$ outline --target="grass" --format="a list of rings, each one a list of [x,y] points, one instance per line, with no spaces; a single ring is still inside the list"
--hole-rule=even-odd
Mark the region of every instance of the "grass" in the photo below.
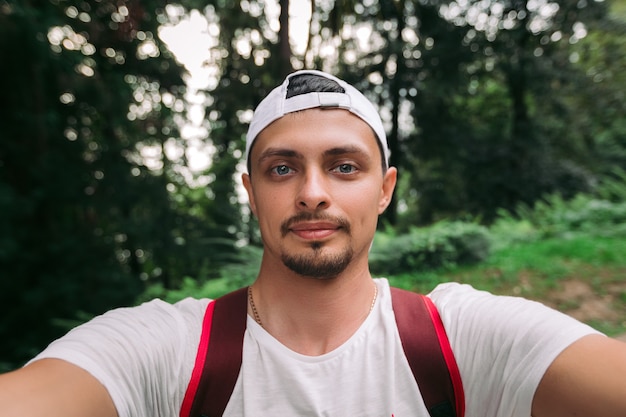
[[[462,282],[498,294],[521,296],[543,302],[564,312],[579,316],[582,320],[608,334],[613,335],[626,332],[626,239],[614,237],[571,236],[564,238],[554,238],[506,246],[492,254],[486,261],[476,265],[459,267],[413,275],[389,276],[392,285],[427,293],[438,284],[444,282]],[[571,282],[581,283],[590,290],[571,294],[564,292],[564,285]],[[593,300],[610,307],[610,313],[599,311],[583,311]]]

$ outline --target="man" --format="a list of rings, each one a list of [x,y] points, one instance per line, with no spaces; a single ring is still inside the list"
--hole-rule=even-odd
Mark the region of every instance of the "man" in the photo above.
[[[248,173],[242,177],[253,212],[258,219],[265,250],[259,274],[248,294],[248,315],[241,370],[224,416],[277,416],[428,416],[419,389],[404,358],[394,319],[387,280],[371,278],[368,267],[368,254],[378,217],[388,206],[396,181],[396,169],[388,166],[388,151],[382,122],[370,102],[351,86],[327,74],[314,71],[293,73],[257,107],[247,137]],[[536,303],[516,298],[494,296],[457,283],[438,286],[430,295],[442,316],[465,388],[466,416],[540,416],[626,416],[626,345],[606,337],[579,322]],[[0,377],[0,416],[66,416],[179,416],[194,365],[207,301],[187,299],[173,306],[157,300],[138,307],[112,311],[77,328],[53,344],[24,368]]]

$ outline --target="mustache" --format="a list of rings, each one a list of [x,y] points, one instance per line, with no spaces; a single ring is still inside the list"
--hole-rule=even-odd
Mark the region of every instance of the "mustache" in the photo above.
[[[302,212],[295,215],[284,221],[281,225],[281,233],[283,237],[287,235],[292,225],[301,222],[311,221],[330,222],[335,224],[342,228],[346,233],[350,234],[351,227],[349,222],[345,218],[326,214]]]

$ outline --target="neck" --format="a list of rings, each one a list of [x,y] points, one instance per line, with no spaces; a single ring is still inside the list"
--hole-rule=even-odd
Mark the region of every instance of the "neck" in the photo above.
[[[281,274],[265,275],[262,268],[261,273],[252,287],[251,296],[257,312],[256,317],[249,303],[249,314],[259,322],[274,337],[286,346],[297,352],[312,356],[324,354],[338,347],[350,338],[368,316],[375,300],[377,290],[367,268],[360,274],[344,274],[338,277],[324,280],[307,278],[291,274]]]

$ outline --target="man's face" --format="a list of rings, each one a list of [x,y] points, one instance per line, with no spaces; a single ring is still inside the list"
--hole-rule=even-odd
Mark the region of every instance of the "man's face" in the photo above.
[[[248,192],[252,210],[258,219],[265,248],[264,260],[281,263],[300,275],[318,278],[334,278],[351,265],[367,266],[367,255],[376,227],[378,217],[388,205],[395,185],[396,169],[390,168],[383,176],[381,164],[381,156],[377,141],[370,127],[361,119],[345,110],[337,109],[311,109],[289,114],[274,122],[258,135],[250,155],[251,175],[244,174],[243,181]]]

